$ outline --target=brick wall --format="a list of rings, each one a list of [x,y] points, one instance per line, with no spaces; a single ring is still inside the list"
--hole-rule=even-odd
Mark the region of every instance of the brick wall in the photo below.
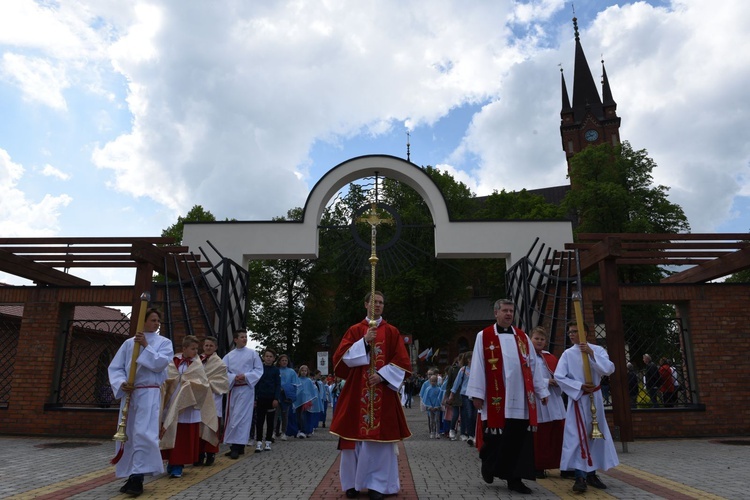
[[[635,438],[741,435],[750,433],[750,388],[746,382],[750,367],[747,349],[750,339],[750,285],[706,284],[702,285],[679,285],[621,286],[620,292],[622,303],[662,302],[680,305],[686,314],[684,318],[692,346],[693,385],[696,391],[697,400],[703,407],[699,410],[634,410],[632,415]],[[23,303],[25,307],[15,362],[9,408],[0,410],[0,431],[4,434],[109,437],[116,431],[117,413],[113,410],[89,409],[45,409],[45,404],[51,402],[61,332],[75,304],[130,304],[133,292],[131,287],[44,288],[16,287],[0,290],[0,303]],[[600,301],[598,289],[592,288],[584,292],[588,306],[585,311],[586,321],[592,321],[590,304]],[[473,326],[459,332],[473,345],[475,334],[480,328]],[[198,305],[191,301],[189,308],[191,317],[197,316]],[[202,335],[202,328],[199,324],[195,333]],[[450,351],[450,359],[458,353]]]
[[[24,303],[24,316],[21,323],[8,408],[0,411],[0,431],[4,434],[20,434],[66,436],[111,436],[116,429],[117,410],[49,410],[44,407],[54,400],[53,389],[58,367],[57,359],[60,353],[61,333],[72,316],[74,303],[83,304],[106,304],[129,303],[131,293],[128,287],[86,288],[81,289],[61,288],[22,287],[13,289],[0,289],[0,302]]]
[[[692,349],[688,352],[695,373],[691,380],[701,410],[673,409],[660,410],[638,409],[632,412],[634,438],[719,436],[726,435],[746,435],[750,433],[750,385],[746,382],[750,369],[750,359],[747,349],[750,339],[750,285],[717,283],[696,285],[660,285],[636,286],[620,285],[620,296],[623,303],[638,303],[657,302],[678,304],[688,317],[683,317]],[[600,300],[598,289],[593,288],[585,290],[588,303]]]

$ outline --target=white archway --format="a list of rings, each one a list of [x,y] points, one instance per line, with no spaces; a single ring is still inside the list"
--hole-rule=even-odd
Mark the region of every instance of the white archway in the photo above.
[[[505,258],[509,267],[526,253],[538,236],[546,245],[554,249],[562,250],[566,242],[573,242],[571,221],[451,221],[442,194],[429,176],[418,166],[401,158],[385,155],[369,155],[351,159],[339,164],[324,175],[313,188],[306,202],[303,221],[242,221],[184,224],[183,244],[195,249],[209,240],[222,255],[246,266],[249,260],[264,259],[314,259],[318,257],[318,226],[327,203],[337,192],[348,184],[362,178],[378,175],[405,183],[421,195],[429,208],[435,225],[435,253],[437,258]]]

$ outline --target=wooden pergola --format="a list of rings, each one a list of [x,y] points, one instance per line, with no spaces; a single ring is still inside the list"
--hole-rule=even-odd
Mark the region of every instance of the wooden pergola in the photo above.
[[[174,245],[174,238],[168,237],[51,237],[47,238],[0,238],[0,271],[33,281],[37,286],[76,287],[87,287],[92,285],[89,281],[70,273],[70,269],[85,268],[136,268],[132,304],[134,312],[140,303],[140,292],[150,289],[154,272],[158,272],[170,278],[179,279],[193,274],[201,268],[210,267],[210,263],[201,260],[201,256],[190,252],[188,247]],[[137,321],[137,316],[133,315],[132,321]]]
[[[596,233],[583,233],[578,235],[578,242],[566,244],[566,249],[579,251],[580,273],[582,277],[598,269],[600,277],[601,298],[604,305],[604,318],[608,341],[607,346],[610,357],[618,367],[626,367],[626,355],[618,277],[618,266],[656,265],[661,266],[679,266],[683,268],[660,280],[661,284],[701,284],[750,268],[750,233],[664,234]],[[624,370],[616,370],[612,378],[613,413],[615,425],[620,426],[622,443],[634,440],[628,392],[627,374]]]

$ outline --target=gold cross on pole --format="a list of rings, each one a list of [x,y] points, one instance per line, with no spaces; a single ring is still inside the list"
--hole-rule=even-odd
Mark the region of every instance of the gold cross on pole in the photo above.
[[[371,288],[370,293],[369,316],[370,320],[369,327],[372,328],[377,326],[377,322],[374,318],[375,290],[376,267],[378,260],[376,253],[376,244],[377,226],[381,224],[392,223],[392,219],[382,219],[378,217],[376,202],[373,202],[368,215],[357,220],[359,221],[369,223],[371,227],[371,255],[369,261],[371,265]],[[376,397],[376,389],[371,384],[368,388],[367,401],[367,426],[368,431],[377,428],[380,424],[375,422],[375,413],[374,404]],[[376,360],[379,350],[373,338],[370,353],[370,364],[368,372],[371,376],[377,372],[376,365]]]
[[[392,219],[388,218],[379,218],[378,216],[376,203],[373,202],[367,216],[365,217],[360,217],[357,222],[364,222],[369,223],[373,228],[381,224],[388,224],[392,223]]]

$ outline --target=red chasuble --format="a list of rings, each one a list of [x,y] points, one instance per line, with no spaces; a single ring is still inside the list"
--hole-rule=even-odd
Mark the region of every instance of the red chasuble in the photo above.
[[[385,383],[376,385],[372,391],[368,386],[369,364],[351,368],[344,363],[343,357],[355,342],[363,338],[369,327],[368,322],[364,320],[348,328],[333,358],[334,374],[346,380],[339,396],[329,432],[342,438],[341,447],[348,447],[344,441],[363,441],[394,442],[402,440],[411,436],[400,401],[400,395]],[[374,345],[369,354],[374,357],[376,370],[388,365],[393,365],[410,373],[410,361],[402,339],[397,328],[382,320],[378,327]]]

